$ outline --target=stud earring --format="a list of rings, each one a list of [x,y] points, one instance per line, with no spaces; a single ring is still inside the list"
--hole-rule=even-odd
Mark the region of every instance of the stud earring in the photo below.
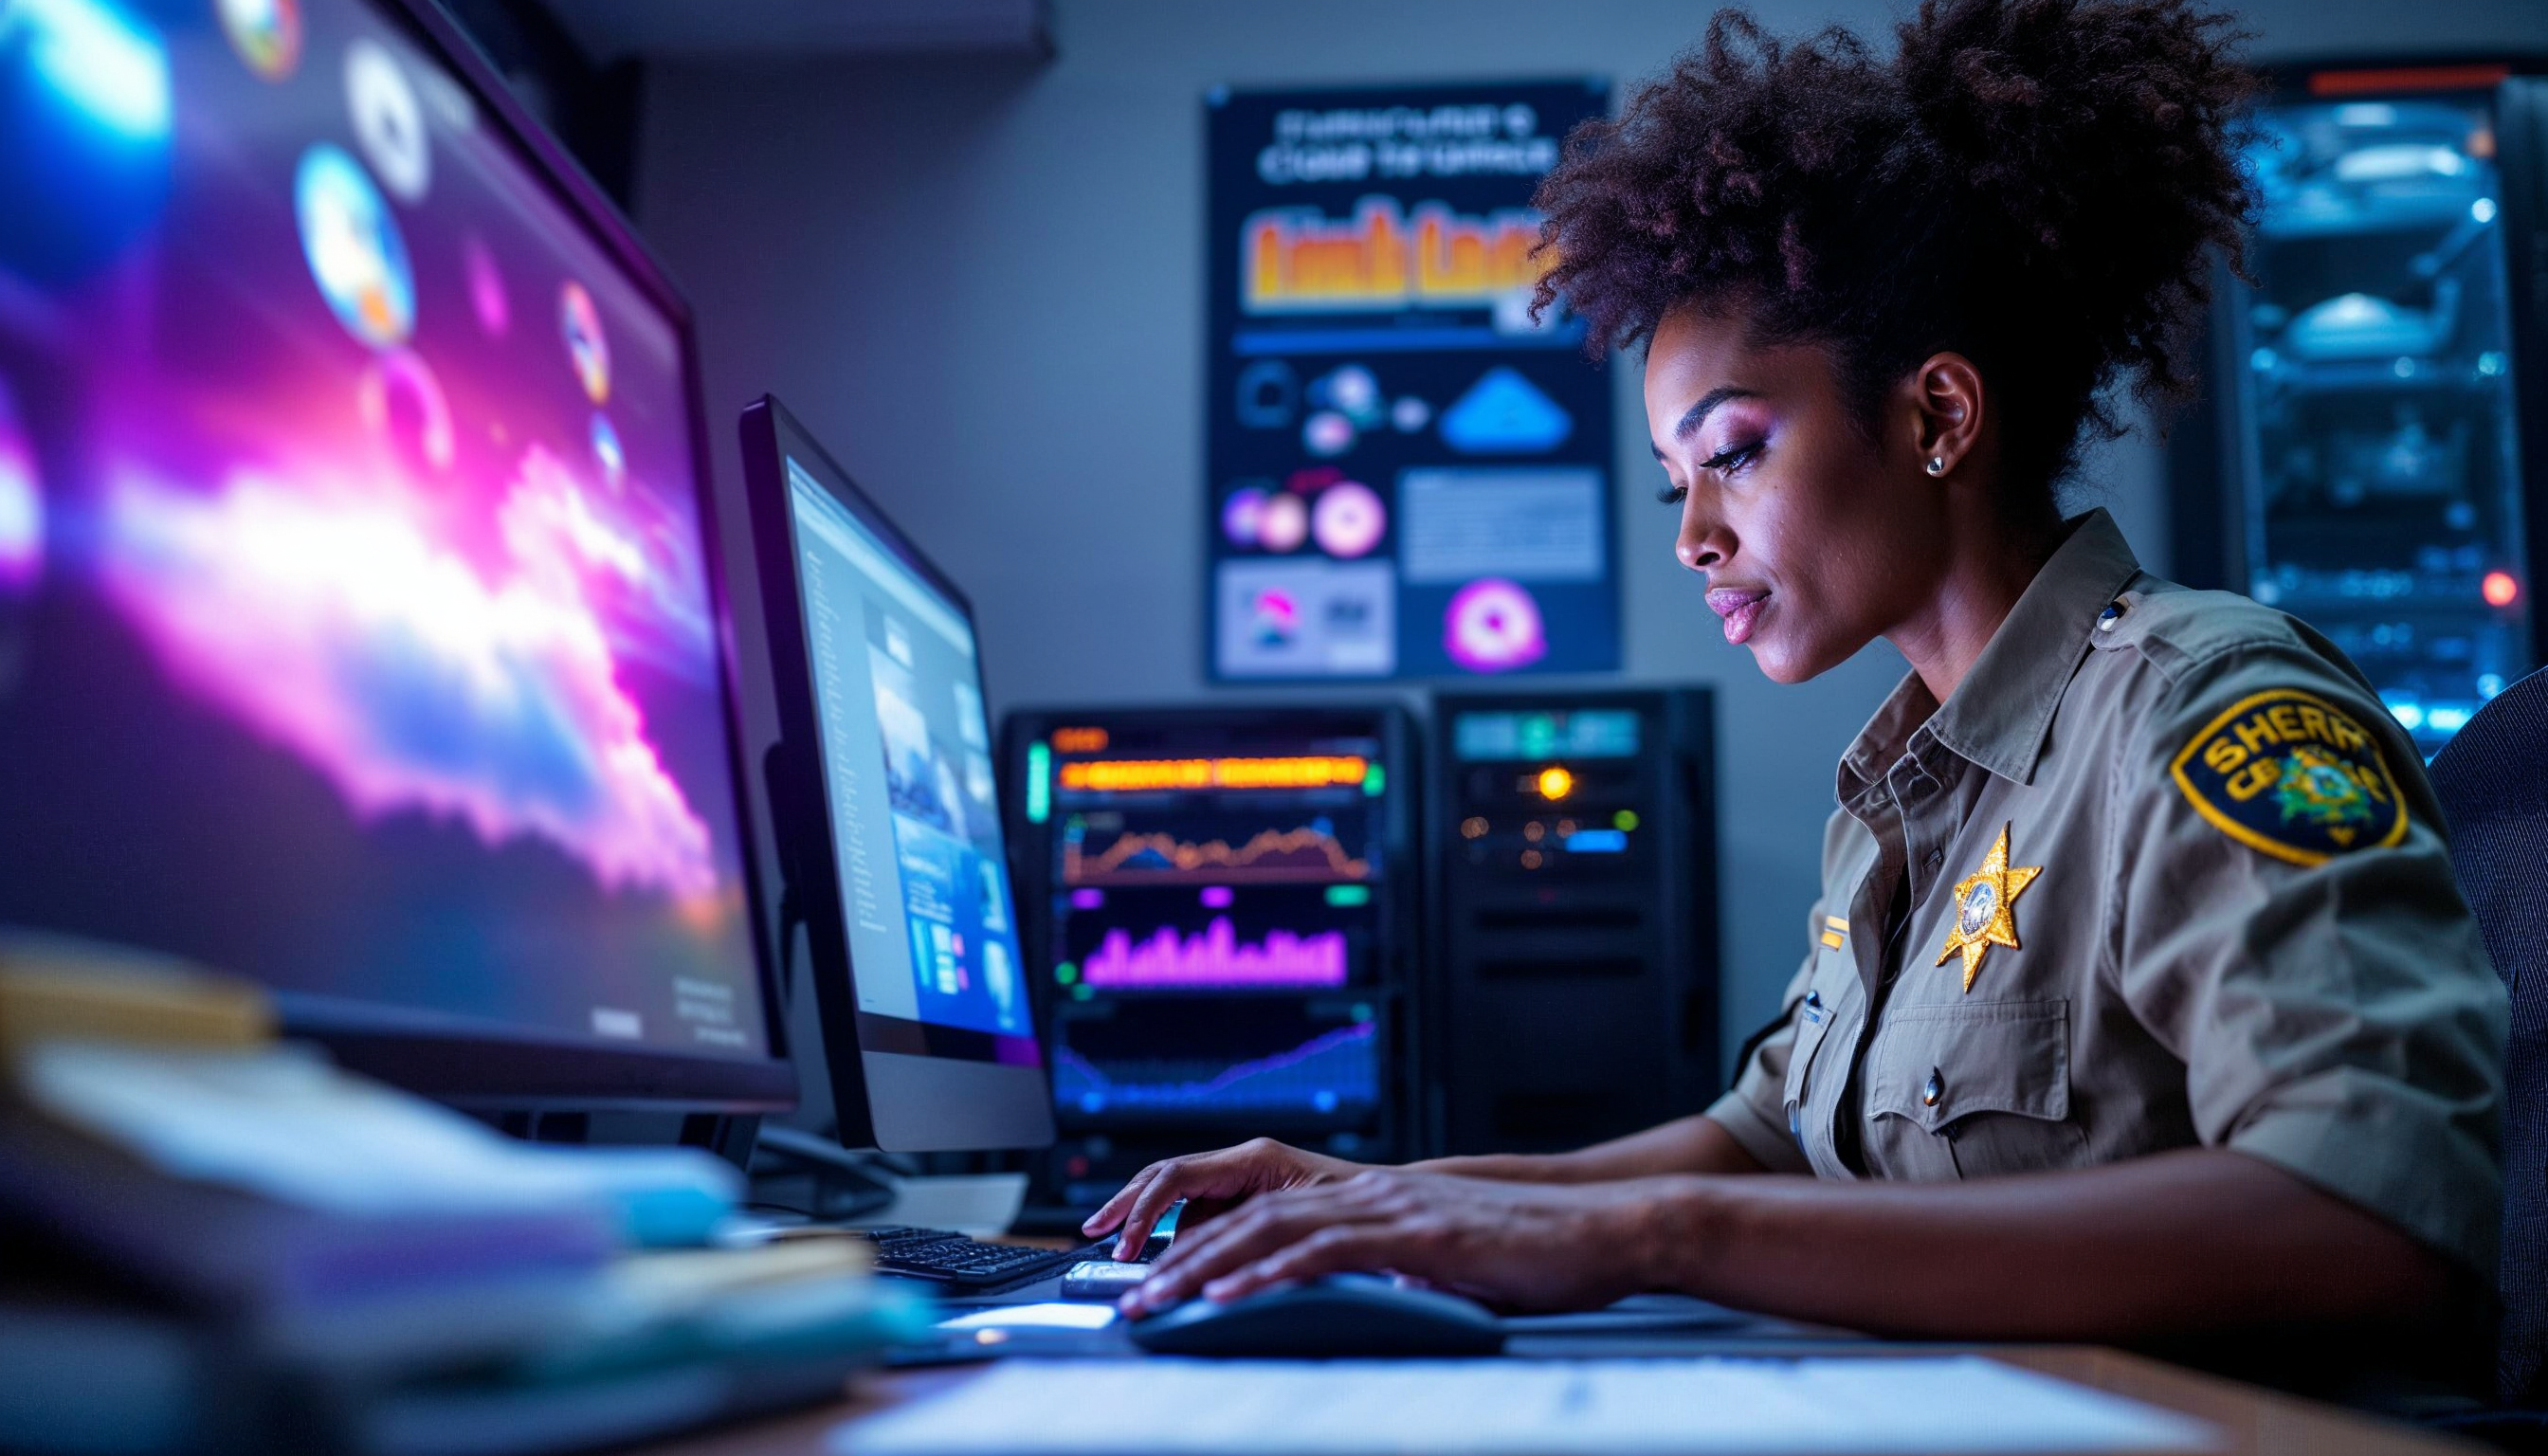
[[[1947,469],[1947,463],[1943,457],[1933,457],[1927,464],[1926,468],[1927,474],[1933,477],[1943,477]]]

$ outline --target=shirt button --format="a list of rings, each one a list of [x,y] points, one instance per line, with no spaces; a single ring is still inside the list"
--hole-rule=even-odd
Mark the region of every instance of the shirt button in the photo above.
[[[2096,620],[2097,630],[2101,632],[2112,632],[2128,609],[2127,605],[2121,598],[2109,603],[2099,614]]]
[[[1942,1098],[1945,1088],[1941,1069],[1933,1067],[1922,1093],[1923,1106],[1935,1108]]]

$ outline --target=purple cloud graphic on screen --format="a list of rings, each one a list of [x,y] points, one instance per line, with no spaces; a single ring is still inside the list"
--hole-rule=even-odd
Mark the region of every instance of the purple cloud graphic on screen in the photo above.
[[[701,900],[719,889],[709,833],[650,742],[641,708],[620,682],[606,607],[648,570],[643,534],[580,506],[584,496],[554,459],[534,447],[504,495],[495,541],[470,541],[485,517],[439,513],[430,498],[383,488],[379,479],[335,482],[237,471],[210,493],[126,474],[108,490],[102,523],[104,583],[178,681],[316,767],[366,820],[409,811],[462,820],[489,846],[536,836],[581,861],[603,886]],[[552,530],[580,532],[579,550],[558,552]]]

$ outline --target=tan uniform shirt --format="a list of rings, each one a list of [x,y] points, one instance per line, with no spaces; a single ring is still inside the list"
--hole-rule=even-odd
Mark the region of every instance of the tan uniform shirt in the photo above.
[[[1943,708],[1913,674],[1898,686],[1842,760],[1806,960],[1787,989],[1785,1013],[1708,1114],[1769,1168],[1839,1178],[1956,1179],[2087,1166],[2183,1146],[2227,1147],[2263,1159],[2382,1217],[2492,1278],[2499,1213],[2500,1104],[2507,1005],[2454,880],[2420,757],[2340,652],[2294,619],[2233,594],[2196,592],[2145,575],[2101,510],[2079,520]]]

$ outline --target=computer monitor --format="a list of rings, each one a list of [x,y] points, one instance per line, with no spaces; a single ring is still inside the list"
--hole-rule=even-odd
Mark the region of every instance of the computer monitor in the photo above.
[[[1410,745],[1403,711],[1382,705],[1349,708],[1043,709],[1012,714],[1004,730],[1004,757],[1013,775],[1029,935],[1060,1131],[1080,1145],[1062,1149],[1060,1184],[1102,1186],[1125,1157],[1275,1134],[1365,1158],[1410,1151],[1411,988],[1415,980]]]
[[[741,434],[781,736],[770,763],[773,815],[791,897],[804,919],[841,1141],[895,1151],[1031,1148],[1051,1142],[1052,1125],[1018,945],[976,635],[969,603],[773,398],[745,410]]]
[[[269,986],[289,1031],[322,1039],[342,1061],[442,1099],[499,1108],[780,1109],[796,1091],[763,980],[687,312],[625,227],[428,0],[24,0],[0,9],[0,925],[169,953]]]

